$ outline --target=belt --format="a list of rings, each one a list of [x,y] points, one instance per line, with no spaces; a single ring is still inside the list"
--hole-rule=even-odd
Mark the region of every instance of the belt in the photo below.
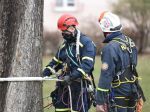
[[[121,74],[117,74],[113,79],[112,84],[112,88],[114,88],[118,87],[122,84],[127,83],[135,83],[135,81],[139,78],[137,77],[133,74],[132,73],[130,69],[128,67],[125,71],[124,69],[124,72],[118,72]]]

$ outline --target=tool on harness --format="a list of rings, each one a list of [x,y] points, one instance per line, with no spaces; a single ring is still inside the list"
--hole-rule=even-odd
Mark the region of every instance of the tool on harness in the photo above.
[[[94,84],[90,84],[92,83],[88,81],[89,85],[88,83],[87,91],[89,94],[91,98],[90,101],[93,105],[95,108],[96,106],[96,100],[95,96],[96,86],[94,86],[95,82]]]

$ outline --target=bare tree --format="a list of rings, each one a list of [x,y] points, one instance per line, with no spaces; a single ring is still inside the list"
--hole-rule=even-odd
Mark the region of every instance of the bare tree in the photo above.
[[[144,49],[145,48],[147,47],[149,43],[148,42],[150,41],[148,41],[150,29],[150,19],[149,21],[150,15],[150,1],[148,0],[119,0],[117,4],[113,4],[114,10],[116,13],[123,17],[124,17],[129,20],[133,23],[134,23],[135,26],[139,35],[136,35],[136,36],[138,40],[139,53],[142,53]]]
[[[40,76],[41,72],[42,64],[42,56],[41,47],[43,27],[42,28],[43,8],[43,0],[0,0],[0,77],[13,77],[36,76]],[[0,112],[41,112],[42,110],[42,83],[40,82],[2,82],[4,83],[0,83]]]

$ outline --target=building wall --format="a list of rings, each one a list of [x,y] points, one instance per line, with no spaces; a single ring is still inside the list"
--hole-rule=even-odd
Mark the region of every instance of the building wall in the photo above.
[[[93,21],[92,20],[96,22],[98,18],[100,13],[105,10],[109,10],[110,9],[109,5],[111,0],[76,0],[75,3],[75,10],[69,9],[71,10],[67,9],[69,10],[62,9],[58,11],[56,8],[55,4],[56,0],[44,0],[44,30],[47,31],[56,31],[57,29],[57,21],[60,16],[65,13],[69,13],[75,16],[78,20],[80,24],[79,27],[81,27],[86,24],[88,24],[85,21],[89,20]]]

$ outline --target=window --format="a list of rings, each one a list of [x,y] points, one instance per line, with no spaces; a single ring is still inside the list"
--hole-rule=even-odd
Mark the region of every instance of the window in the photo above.
[[[56,7],[62,7],[63,5],[63,0],[56,0]]]
[[[74,6],[75,4],[74,5],[74,0],[68,0],[68,1],[67,5],[70,6]]]
[[[56,0],[55,11],[75,11],[76,10],[75,1],[76,0]]]

